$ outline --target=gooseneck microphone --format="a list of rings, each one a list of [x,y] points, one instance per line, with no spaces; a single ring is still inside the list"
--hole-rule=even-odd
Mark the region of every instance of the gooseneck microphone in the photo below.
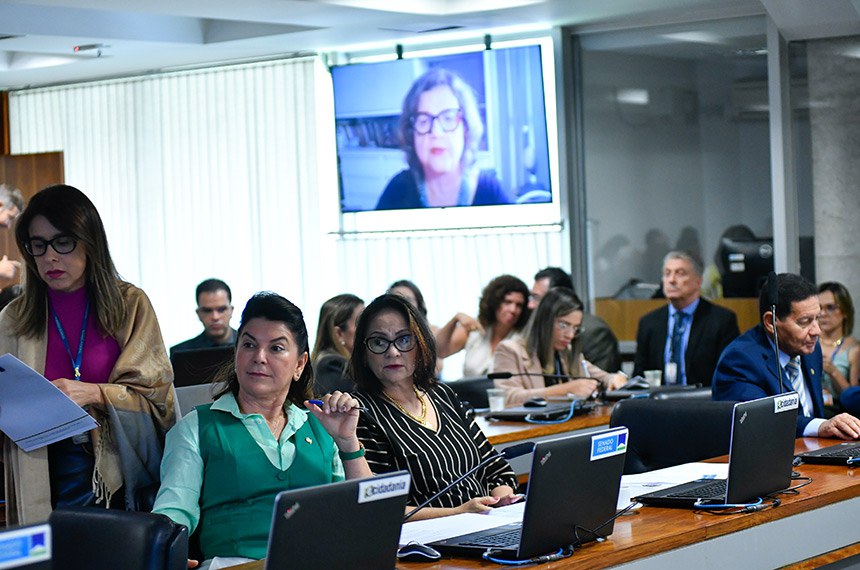
[[[474,467],[457,478],[451,483],[443,489],[435,494],[412,510],[404,517],[403,522],[407,522],[411,517],[454,487],[461,482],[467,477],[491,462],[501,457],[508,460],[530,453],[534,450],[535,444],[532,442],[525,442],[519,444],[510,446],[499,452],[495,452],[481,461]]]
[[[767,302],[770,307],[772,315],[773,338],[775,355],[776,372],[779,382],[780,390],[781,394],[787,391],[783,379],[783,371],[779,361],[779,351],[778,336],[776,324],[777,315],[776,314],[776,307],[778,303],[778,281],[776,271],[771,271],[768,275],[766,283],[767,291]]]

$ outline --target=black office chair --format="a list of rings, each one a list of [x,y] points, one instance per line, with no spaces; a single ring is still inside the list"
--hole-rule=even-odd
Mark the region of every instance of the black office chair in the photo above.
[[[446,382],[446,385],[452,388],[459,398],[467,407],[480,408],[489,408],[487,389],[495,386],[493,380],[485,376],[480,377],[464,378],[454,381]]]
[[[711,400],[712,395],[712,391],[710,387],[692,386],[663,386],[652,390],[649,397],[653,399],[684,399],[707,400]]]
[[[70,569],[83,568],[90,570],[181,570],[187,568],[188,550],[188,533],[186,527],[177,524],[164,515],[93,507],[77,507],[54,510],[49,519],[52,532],[53,553],[52,558],[54,568]]]
[[[728,454],[734,402],[691,399],[662,399],[636,398],[618,402],[613,409],[610,420],[610,427],[626,426],[630,431],[624,469],[625,474],[639,473]]]

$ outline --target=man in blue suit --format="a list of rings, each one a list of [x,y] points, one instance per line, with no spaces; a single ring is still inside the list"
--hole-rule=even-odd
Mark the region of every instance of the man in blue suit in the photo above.
[[[820,333],[818,318],[820,311],[817,287],[799,275],[785,273],[777,276],[778,292],[775,319],[769,303],[767,287],[763,287],[758,301],[761,323],[731,342],[722,353],[713,377],[712,394],[714,400],[746,401],[793,390],[798,392],[802,409],[798,416],[797,437],[835,437],[845,439],[857,439],[860,435],[860,420],[845,412],[827,420],[823,418],[823,401],[820,377],[822,370],[822,353],[818,340]],[[779,362],[777,365],[773,339],[774,325],[776,329],[779,346]],[[782,376],[782,386],[779,379],[778,371]]]

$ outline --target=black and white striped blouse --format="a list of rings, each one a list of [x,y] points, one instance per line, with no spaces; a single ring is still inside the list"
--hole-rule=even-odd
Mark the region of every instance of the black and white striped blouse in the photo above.
[[[366,449],[366,458],[373,473],[382,473],[405,469],[411,473],[410,504],[417,505],[426,500],[493,453],[494,449],[476,423],[466,415],[464,408],[450,387],[440,384],[428,392],[429,399],[436,411],[439,420],[438,430],[434,431],[410,419],[382,396],[359,392],[354,395],[371,413],[361,413],[357,433]],[[498,458],[479,470],[429,505],[433,507],[456,507],[475,497],[488,496],[494,488],[505,484],[516,490],[517,484],[516,476],[508,463],[502,458]]]

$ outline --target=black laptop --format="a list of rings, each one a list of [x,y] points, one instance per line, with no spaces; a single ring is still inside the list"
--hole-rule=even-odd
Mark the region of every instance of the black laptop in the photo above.
[[[265,570],[317,570],[394,569],[399,538],[410,486],[410,476],[405,470],[365,479],[354,479],[336,483],[281,492],[276,498],[265,566]]]
[[[491,411],[486,414],[485,418],[506,421],[550,421],[561,420],[570,414],[572,404],[574,416],[585,415],[595,408],[596,403],[577,399],[572,401],[551,403],[541,406],[523,406],[511,407],[496,411]]]
[[[844,442],[811,451],[801,453],[797,455],[804,463],[815,464],[853,465],[856,464],[860,465],[860,442]]]
[[[727,479],[703,479],[675,486],[636,497],[632,499],[646,505],[690,508],[698,504],[745,504],[790,486],[794,447],[794,442],[799,399],[795,392],[735,404],[731,428],[728,475]]]
[[[204,384],[210,382],[218,370],[233,359],[234,349],[232,345],[175,351],[171,357],[171,362],[174,373],[174,387],[180,387]]]
[[[628,430],[623,427],[536,443],[534,450],[522,522],[437,541],[429,545],[441,552],[454,555],[479,557],[489,549],[506,558],[525,559],[555,552],[559,549],[610,535],[613,530],[617,503],[627,444]]]

